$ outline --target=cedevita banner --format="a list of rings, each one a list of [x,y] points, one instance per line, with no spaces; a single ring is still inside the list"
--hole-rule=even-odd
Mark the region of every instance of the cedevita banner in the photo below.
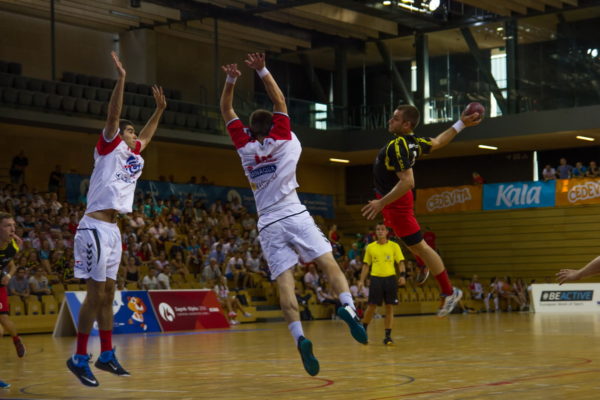
[[[423,189],[418,189],[416,199],[416,212],[420,214],[444,213],[477,210],[481,210],[482,198],[482,186],[460,186],[458,187],[443,187]]]

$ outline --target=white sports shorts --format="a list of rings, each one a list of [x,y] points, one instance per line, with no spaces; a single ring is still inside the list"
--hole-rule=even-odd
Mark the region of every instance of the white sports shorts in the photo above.
[[[116,223],[110,223],[98,220],[84,215],[84,217],[80,220],[74,240],[74,256],[75,260],[74,277],[81,279],[92,279],[99,282],[104,282],[109,278],[116,281],[118,271],[121,260],[122,250],[121,234]]]
[[[312,261],[316,258],[332,250],[330,242],[315,223],[313,219],[305,207],[288,209],[283,214],[280,210],[280,220],[269,214],[268,222],[263,225],[259,222],[259,238],[263,253],[271,273],[271,279],[276,279],[280,274],[296,265],[299,260],[305,263]]]

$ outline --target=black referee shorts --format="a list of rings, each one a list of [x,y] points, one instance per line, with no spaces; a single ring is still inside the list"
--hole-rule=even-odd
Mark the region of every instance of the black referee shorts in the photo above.
[[[396,275],[384,277],[370,276],[370,282],[368,304],[381,305],[385,300],[385,304],[392,305],[398,304],[398,299],[397,295],[398,289],[398,284]]]

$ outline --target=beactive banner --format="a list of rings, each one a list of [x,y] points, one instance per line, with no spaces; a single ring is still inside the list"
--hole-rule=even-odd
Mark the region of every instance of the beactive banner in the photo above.
[[[229,327],[229,323],[222,312],[218,301],[213,290],[203,289],[205,290],[181,290],[159,291],[148,291],[150,298],[159,320],[161,327],[164,332],[170,331],[191,330],[225,328]]]
[[[517,182],[493,184],[485,184],[483,188],[483,210],[496,210],[543,207],[551,207],[555,206],[556,190],[556,180],[544,182]]]
[[[418,189],[416,199],[416,212],[419,214],[426,214],[452,212],[476,210],[481,210],[482,206],[482,185],[476,186],[442,187],[423,189]]]
[[[113,333],[117,334],[128,333],[136,333],[159,332],[161,331],[159,324],[152,309],[150,300],[146,291],[115,291],[113,302],[113,306],[114,324]],[[87,293],[83,291],[76,292],[65,292],[65,301],[68,307],[74,326],[78,326],[78,319],[81,306]],[[91,335],[98,335],[98,330],[97,323],[95,323]]]
[[[230,201],[237,197],[242,205],[251,213],[255,213],[256,209],[252,191],[248,188],[231,187],[193,184],[183,184],[146,180],[139,180],[136,189],[136,193],[150,194],[155,201],[159,199],[167,199],[173,196],[183,200],[190,196],[194,200],[202,200],[210,204],[217,200]],[[298,192],[301,201],[307,208],[312,215],[318,215],[330,219],[334,218],[333,196]],[[77,203],[86,202],[86,197],[89,185],[89,177],[76,174],[65,174],[65,182],[67,201],[71,203]]]
[[[563,285],[553,284],[533,284],[530,295],[532,300],[533,309],[537,313],[587,312],[596,313],[600,310],[600,283],[572,283]]]
[[[595,204],[600,204],[600,179],[565,179],[556,181],[556,204],[561,206],[566,205]]]

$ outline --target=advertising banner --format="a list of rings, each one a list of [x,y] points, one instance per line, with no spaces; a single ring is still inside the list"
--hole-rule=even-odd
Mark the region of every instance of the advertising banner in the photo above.
[[[586,204],[600,204],[600,179],[588,178],[590,179],[572,179],[556,180],[556,206],[566,206]]]
[[[138,180],[136,188],[136,194],[150,194],[155,201],[161,199],[168,199],[174,196],[182,200],[189,198],[195,200],[202,200],[212,205],[216,200],[229,201],[238,198],[241,204],[251,213],[256,213],[255,203],[252,191],[248,188],[193,184],[178,184],[166,182],[143,180]],[[312,215],[319,215],[325,218],[334,218],[333,196],[309,193],[298,193],[300,199]],[[65,174],[65,182],[67,201],[71,203],[85,203],[89,184],[89,177],[75,174]]]
[[[158,322],[152,309],[150,300],[146,291],[115,291],[113,303],[113,311],[114,319],[113,334],[132,333],[160,332],[160,327]],[[81,291],[76,292],[65,292],[65,300],[62,307],[56,322],[55,333],[56,336],[63,336],[57,332],[68,333],[75,330],[78,324],[78,318],[81,307],[87,292]],[[96,322],[90,335],[98,335],[98,327]]]
[[[589,312],[597,314],[600,310],[600,283],[571,283],[562,285],[554,284],[533,284],[530,295],[535,313]]]
[[[556,181],[552,180],[547,182],[517,182],[493,184],[485,184],[483,188],[483,210],[489,210],[518,209],[524,208],[551,207],[555,206],[556,190]]]
[[[472,185],[468,186],[448,187],[442,187],[423,189],[418,189],[416,197],[416,213],[419,214],[445,213],[476,210],[481,210],[482,196],[482,185],[477,186]]]
[[[221,309],[215,294],[212,290],[185,290],[151,291],[148,292],[159,322],[164,332],[172,331],[228,328],[229,324]]]

